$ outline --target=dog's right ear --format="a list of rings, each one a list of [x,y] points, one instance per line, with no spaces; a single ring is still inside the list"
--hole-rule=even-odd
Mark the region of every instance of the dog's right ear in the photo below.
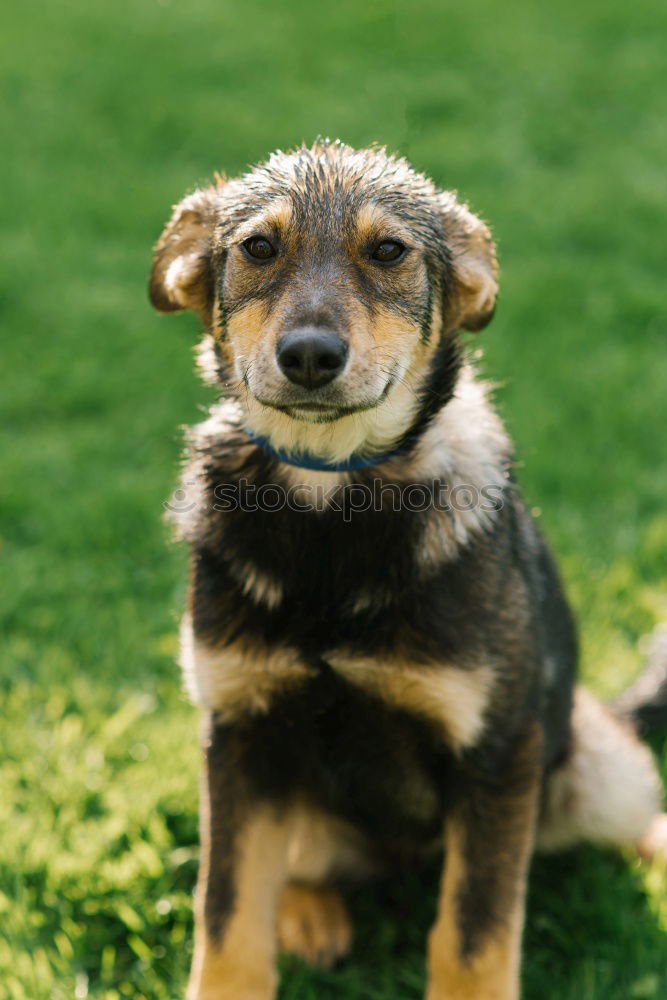
[[[174,209],[171,217],[155,248],[153,264],[149,284],[149,293],[152,304],[159,312],[170,312],[189,309],[199,314],[206,325],[210,322],[213,299],[212,246],[219,189],[212,186],[195,191],[183,199]]]

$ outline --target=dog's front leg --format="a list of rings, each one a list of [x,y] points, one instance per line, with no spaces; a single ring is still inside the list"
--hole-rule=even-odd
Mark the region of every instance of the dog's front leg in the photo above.
[[[541,781],[541,736],[536,726],[518,742],[506,765],[492,775],[475,775],[459,808],[452,813],[446,824],[445,841],[446,853],[438,916],[429,938],[429,980],[427,1000],[517,1000],[519,993],[521,939],[524,916],[526,879],[533,845]]]
[[[279,897],[286,880],[289,813],[254,798],[243,773],[242,745],[233,728],[218,723],[213,716],[204,741],[204,764],[201,792],[201,859],[195,916],[195,948],[187,1000],[272,1000],[276,991],[276,916]]]

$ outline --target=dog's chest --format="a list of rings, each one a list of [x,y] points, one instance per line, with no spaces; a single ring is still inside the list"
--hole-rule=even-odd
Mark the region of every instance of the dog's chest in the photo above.
[[[193,549],[195,569],[191,603],[194,632],[210,646],[222,647],[239,638],[257,641],[271,649],[294,648],[307,660],[341,649],[365,656],[384,656],[400,647],[407,660],[456,659],[469,641],[461,625],[479,601],[478,575],[485,554],[478,551],[490,532],[481,531],[476,509],[469,524],[457,506],[443,502],[442,486],[446,479],[431,473],[422,480],[383,477],[372,469],[333,478],[323,506],[304,490],[313,483],[294,481],[276,462],[257,450],[240,467],[234,438],[211,438],[195,471],[200,483],[196,515],[192,514],[185,534]],[[317,482],[316,497],[326,484]]]
[[[284,693],[305,699],[312,679],[324,663],[345,689],[367,696],[378,711],[399,710],[431,728],[456,754],[473,744],[481,732],[493,685],[493,669],[478,652],[482,631],[489,623],[478,602],[480,553],[443,564],[437,571],[423,565],[423,519],[416,512],[368,512],[346,521],[334,512],[305,515],[292,511],[256,511],[229,515],[218,545],[201,549],[195,556],[191,598],[191,618],[185,622],[182,659],[192,696],[227,720],[274,715]],[[346,713],[341,710],[334,717],[344,727]]]
[[[434,736],[429,727],[403,711],[396,710],[351,685],[324,665],[295,691],[285,691],[274,702],[269,713],[255,716],[245,724],[244,770],[260,795],[279,799],[301,794],[327,811],[344,818],[398,851],[417,834],[420,838],[437,834],[447,797],[454,794],[455,759]]]
[[[226,645],[230,636],[259,638],[270,646],[295,648],[308,658],[323,656],[332,649],[346,647],[370,654],[396,646],[398,627],[408,621],[424,634],[431,632],[435,592],[434,578],[448,561],[436,551],[431,521],[447,519],[445,513],[380,510],[358,510],[347,519],[344,512],[333,510],[310,514],[289,509],[259,510],[226,513],[214,542],[202,547],[196,555],[192,607],[195,632],[212,645]],[[460,577],[448,587],[457,601],[464,598],[462,561],[450,560],[450,572]]]
[[[325,609],[353,607],[355,602],[396,594],[419,574],[419,543],[423,536],[422,518],[413,512],[376,510],[343,511],[334,509],[307,513],[286,509],[274,512],[258,511],[235,517],[225,530],[225,554],[235,579],[256,604],[276,608],[283,602],[295,603],[312,614]]]

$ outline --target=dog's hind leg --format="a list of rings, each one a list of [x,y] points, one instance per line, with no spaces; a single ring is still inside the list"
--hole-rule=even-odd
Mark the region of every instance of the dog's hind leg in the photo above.
[[[664,831],[664,818],[661,814],[662,791],[659,776],[649,748],[640,741],[631,725],[617,716],[581,686],[575,691],[570,748],[566,758],[547,778],[537,846],[545,850],[556,850],[567,847],[580,840],[591,840],[602,844],[636,846],[646,854],[659,849],[660,827]]]

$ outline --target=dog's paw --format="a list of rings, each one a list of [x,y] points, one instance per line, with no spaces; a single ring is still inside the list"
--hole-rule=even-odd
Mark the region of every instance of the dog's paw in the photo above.
[[[220,985],[220,986],[197,992],[188,992],[186,996],[186,1000],[272,1000],[275,995],[275,989],[268,992],[265,989],[257,990],[251,987],[247,988],[241,987]]]
[[[330,968],[349,952],[352,941],[352,927],[345,904],[340,894],[335,890],[291,884],[284,889],[281,897],[278,915],[278,939],[281,950],[295,954],[313,964],[325,968]]]
[[[505,988],[501,985],[495,984],[469,984],[442,989],[430,986],[426,993],[425,1000],[519,1000],[519,994],[517,990],[511,987]]]
[[[261,957],[247,956],[244,961],[239,961],[240,953],[232,956],[221,954],[207,948],[204,953],[196,956],[187,991],[185,1000],[275,1000],[278,986],[277,971],[272,963],[265,962]]]
[[[238,980],[222,981],[202,987],[191,984],[186,995],[186,1000],[274,1000],[277,990],[277,984],[272,983],[243,982]]]
[[[277,984],[274,980],[265,982],[255,981],[251,976],[244,980],[238,977],[229,979],[225,978],[215,982],[210,982],[205,985],[191,983],[186,994],[186,1000],[274,1000],[277,990]]]

